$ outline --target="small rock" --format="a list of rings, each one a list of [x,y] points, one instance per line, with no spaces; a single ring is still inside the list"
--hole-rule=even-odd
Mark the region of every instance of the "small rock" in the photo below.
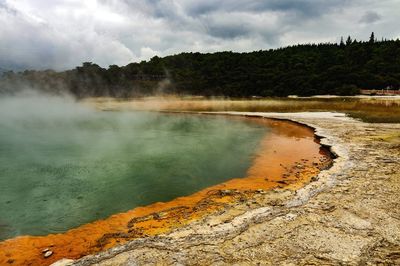
[[[42,250],[42,253],[45,253],[51,250],[48,248],[46,248]]]
[[[329,204],[324,206],[323,205],[322,210],[329,212],[331,212],[335,210],[337,208],[333,205],[329,205]]]
[[[50,249],[49,251],[45,252],[44,257],[46,258],[50,257],[53,253]]]

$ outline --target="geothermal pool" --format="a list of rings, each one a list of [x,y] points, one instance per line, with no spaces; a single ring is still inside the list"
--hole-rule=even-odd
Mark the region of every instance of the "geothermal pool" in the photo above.
[[[162,114],[147,112],[103,112],[84,107],[69,100],[59,98],[28,97],[2,99],[0,103],[0,240],[22,235],[44,235],[66,231],[77,226],[121,212],[160,201],[167,201],[180,196],[189,195],[204,188],[223,182],[232,178],[244,177],[252,161],[260,141],[269,131],[268,127],[254,123],[222,117]]]

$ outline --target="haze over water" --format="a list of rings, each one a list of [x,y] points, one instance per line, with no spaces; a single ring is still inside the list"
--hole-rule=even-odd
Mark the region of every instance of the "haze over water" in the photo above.
[[[0,240],[20,235],[45,235],[51,233],[62,232],[80,225],[140,206],[159,201],[167,201],[180,196],[191,194],[201,189],[233,178],[245,176],[246,171],[250,165],[260,140],[268,130],[266,127],[243,121],[209,116],[170,115],[144,112],[100,112],[82,106],[69,99],[63,98],[28,95],[28,96],[0,98]]]

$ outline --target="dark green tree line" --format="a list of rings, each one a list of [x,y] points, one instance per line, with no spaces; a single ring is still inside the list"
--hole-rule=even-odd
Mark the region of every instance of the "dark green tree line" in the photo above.
[[[348,36],[345,42],[342,37],[339,44],[331,43],[297,45],[278,49],[257,51],[246,53],[223,52],[211,53],[183,53],[162,58],[155,56],[151,60],[120,66],[112,65],[105,69],[93,63],[88,62],[71,70],[60,72],[49,70],[43,71],[5,72],[0,80],[0,91],[12,93],[17,88],[28,86],[51,93],[71,93],[78,97],[106,96],[119,97],[128,97],[168,93],[213,96],[246,97],[257,96],[285,96],[294,94],[304,96],[322,94],[352,95],[358,93],[360,89],[381,89],[389,87],[400,89],[400,40],[387,40],[377,41],[373,32],[368,42],[360,42]]]

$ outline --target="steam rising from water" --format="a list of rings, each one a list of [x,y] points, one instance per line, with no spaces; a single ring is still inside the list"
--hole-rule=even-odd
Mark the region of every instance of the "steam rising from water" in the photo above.
[[[119,212],[158,201],[166,201],[182,195],[188,195],[205,187],[222,182],[231,178],[244,176],[260,139],[266,131],[265,127],[240,121],[229,120],[219,117],[207,117],[180,115],[169,115],[144,112],[98,112],[75,102],[72,98],[47,96],[31,92],[12,97],[4,97],[0,99],[0,239],[23,234],[41,235],[65,230]]]

